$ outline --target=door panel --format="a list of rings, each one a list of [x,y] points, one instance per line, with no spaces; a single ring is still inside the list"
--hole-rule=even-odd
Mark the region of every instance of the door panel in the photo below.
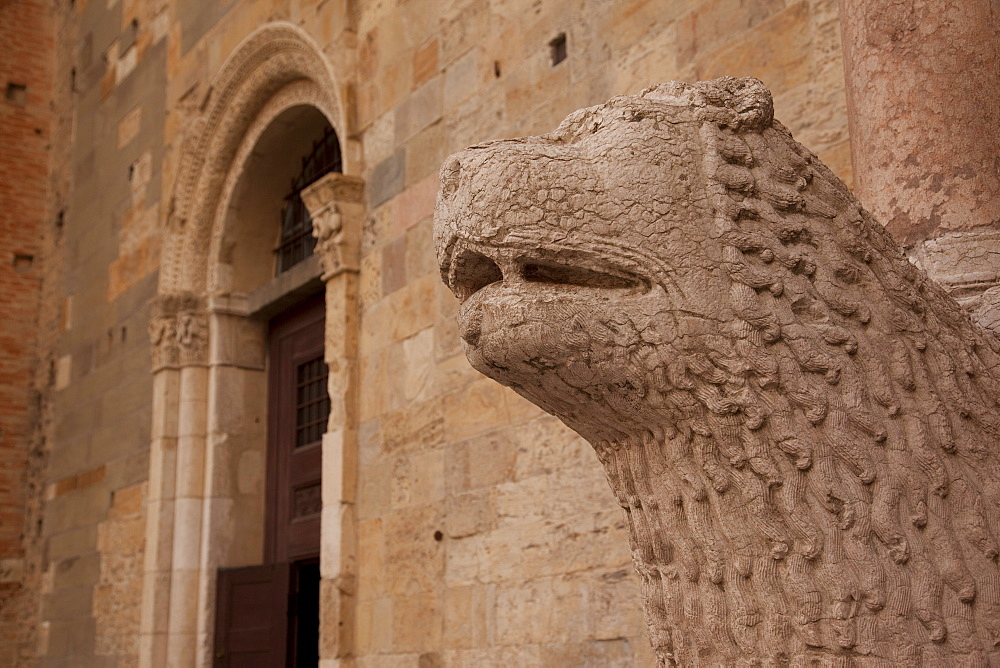
[[[271,668],[284,665],[288,651],[288,603],[291,570],[288,564],[267,564],[268,565],[218,570],[214,667],[219,668]]]
[[[271,561],[289,562],[318,556],[319,550],[321,495],[321,436],[325,432],[329,409],[327,389],[327,367],[323,359],[324,325],[324,305],[321,297],[309,301],[300,308],[273,321],[270,333],[269,382],[269,468],[267,558]]]

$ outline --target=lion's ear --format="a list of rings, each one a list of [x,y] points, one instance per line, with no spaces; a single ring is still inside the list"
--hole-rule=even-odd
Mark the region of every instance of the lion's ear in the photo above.
[[[673,81],[651,86],[640,93],[640,97],[660,101],[673,106],[690,106],[697,110],[704,121],[711,121],[738,131],[763,131],[773,123],[773,100],[770,93],[761,81],[754,78],[743,78],[723,77],[718,79],[690,84]]]

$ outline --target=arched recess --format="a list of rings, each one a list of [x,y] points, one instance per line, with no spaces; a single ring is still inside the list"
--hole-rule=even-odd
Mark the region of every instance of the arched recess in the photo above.
[[[281,192],[305,147],[328,124],[342,140],[344,174],[330,174],[309,189],[315,225],[323,224],[317,253],[321,255],[327,309],[324,356],[330,368],[331,419],[323,438],[322,581],[321,657],[349,656],[350,600],[354,550],[352,532],[354,426],[351,412],[356,360],[356,244],[363,215],[361,180],[348,174],[361,170],[344,142],[344,117],[336,81],[319,48],[301,28],[280,22],[259,28],[239,45],[215,78],[199,115],[188,123],[164,232],[159,288],[150,325],[153,350],[154,397],[140,647],[140,665],[210,666],[213,661],[216,569],[260,563],[263,547],[266,444],[265,316],[251,312],[252,295],[272,285],[271,245],[277,234]]]

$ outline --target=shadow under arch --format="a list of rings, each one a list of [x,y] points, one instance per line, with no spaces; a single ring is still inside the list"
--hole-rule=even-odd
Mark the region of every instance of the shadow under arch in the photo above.
[[[152,304],[153,410],[142,609],[139,642],[140,665],[212,666],[217,568],[259,564],[263,550],[266,447],[266,321],[248,314],[246,294],[273,277],[273,263],[267,260],[280,226],[280,202],[305,147],[329,126],[343,142],[345,117],[334,76],[320,50],[304,30],[289,23],[276,23],[260,27],[240,43],[213,80],[200,113],[188,123],[166,220],[157,299]],[[323,440],[323,458],[353,476],[339,461],[353,461],[353,416],[345,409],[355,391],[356,336],[346,335],[355,330],[356,265],[322,274],[328,310],[340,319],[326,318],[324,357],[330,367],[331,418]],[[323,538],[324,593],[330,599],[353,574],[338,565],[354,563],[349,516],[343,513],[354,501],[346,498],[322,509],[323,517],[339,518],[329,539]],[[343,234],[353,242],[360,230],[362,181],[339,173],[334,180],[324,178],[332,197],[326,209],[343,219]],[[353,610],[350,599],[336,600],[337,619],[323,621],[326,653],[349,654],[350,639],[340,630]],[[344,173],[360,171],[346,146],[341,144]],[[241,213],[238,200],[263,209]],[[277,180],[254,191],[261,178]]]

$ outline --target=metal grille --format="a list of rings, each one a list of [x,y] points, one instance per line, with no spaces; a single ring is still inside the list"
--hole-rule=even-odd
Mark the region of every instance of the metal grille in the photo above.
[[[321,356],[297,366],[296,423],[296,431],[295,448],[319,441],[325,430],[330,411],[330,402],[327,390],[328,369]]]
[[[339,142],[333,128],[328,128],[322,138],[314,142],[310,154],[302,159],[302,168],[300,174],[292,181],[290,194],[285,197],[286,203],[282,212],[281,238],[277,250],[276,274],[282,273],[311,255],[315,246],[315,240],[312,235],[312,220],[301,198],[301,191],[329,172],[342,172],[342,161]]]

